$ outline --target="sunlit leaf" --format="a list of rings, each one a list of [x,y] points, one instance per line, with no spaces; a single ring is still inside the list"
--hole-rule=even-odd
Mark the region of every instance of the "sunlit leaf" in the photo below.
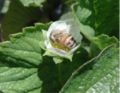
[[[71,80],[69,84],[65,89],[64,87],[64,91],[61,93],[74,93],[72,92],[77,93],[94,93],[92,92],[99,93],[97,92],[102,93],[106,92],[109,93],[118,93],[119,84],[117,80],[118,80],[119,76],[118,74],[119,72],[119,62],[118,53],[118,49],[117,49],[113,47],[113,48],[108,49],[102,53],[102,55],[97,60],[96,59],[94,63],[95,63],[92,67],[92,68],[85,72],[80,74],[75,77],[74,78],[72,81]],[[89,63],[88,65],[90,65]]]

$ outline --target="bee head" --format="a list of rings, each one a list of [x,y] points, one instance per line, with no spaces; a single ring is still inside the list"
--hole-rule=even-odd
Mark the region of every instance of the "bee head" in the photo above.
[[[50,34],[50,39],[53,41],[59,40],[65,33],[64,31],[58,31],[60,32],[54,31]]]

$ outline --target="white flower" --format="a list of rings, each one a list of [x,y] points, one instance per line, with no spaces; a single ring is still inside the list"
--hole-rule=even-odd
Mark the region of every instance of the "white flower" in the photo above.
[[[74,52],[79,48],[82,38],[81,33],[80,35],[79,27],[77,25],[70,21],[57,21],[53,23],[52,23],[47,32],[45,43],[46,49],[53,54],[55,54],[57,56],[68,58],[73,55]]]

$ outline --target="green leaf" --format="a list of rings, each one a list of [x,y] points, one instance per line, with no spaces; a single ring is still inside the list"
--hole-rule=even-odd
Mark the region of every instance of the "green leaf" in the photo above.
[[[85,71],[85,72],[78,75],[71,80],[68,84],[68,86],[64,87],[63,93],[94,93],[92,92],[99,93],[118,93],[118,91],[119,85],[117,79],[118,81],[119,75],[118,77],[119,69],[118,71],[119,67],[119,59],[118,55],[119,53],[117,48],[114,47],[110,48],[106,49],[108,50],[103,51],[103,52],[100,56],[99,54],[99,59],[98,56],[94,63],[91,69]],[[89,66],[91,65],[89,64],[88,64]]]
[[[112,44],[117,45],[118,45],[118,41],[116,37],[109,37],[108,35],[102,34],[93,38],[92,43],[94,44],[101,50],[108,46]]]
[[[43,39],[42,30],[47,30],[48,28],[48,24],[44,25],[46,24],[37,23],[34,27],[28,27],[23,29],[23,32],[15,34],[10,37],[10,41],[6,41],[2,43],[0,43],[0,84],[0,91],[4,92],[5,93],[29,93],[56,92],[60,89],[60,85],[58,79],[58,74],[56,66],[53,61],[52,58],[45,57],[42,57],[43,52],[40,47],[39,42],[42,42]]]
[[[21,31],[23,27],[30,25],[31,25],[35,22],[41,19],[42,18],[43,18],[41,14],[40,16],[40,12],[41,12],[39,8],[31,7],[25,7],[18,1],[20,0],[12,0],[10,3],[10,5],[8,11],[5,16],[3,20],[1,25],[2,27],[4,38],[5,40],[8,39],[9,34],[11,34],[16,33]]]
[[[118,39],[117,38],[113,36],[114,37],[109,37],[108,35],[102,34],[101,35],[94,37],[92,40],[90,47],[91,52],[91,56],[95,56],[102,50],[106,47],[110,45],[113,45],[118,46]]]
[[[9,60],[4,60],[7,59],[13,59],[10,57],[5,56],[2,59],[0,55],[0,85],[0,91],[4,92],[5,93],[40,93],[55,92],[59,92],[57,91],[61,88],[60,86],[60,82],[58,80],[58,69],[56,67],[56,63],[55,65],[52,59],[53,58],[45,57],[42,64],[38,64],[40,65],[37,67],[27,67],[22,64],[18,65],[17,66],[15,62],[20,63],[20,59],[16,60],[17,59]],[[25,62],[24,60],[23,62]]]
[[[87,21],[90,25],[94,27],[98,35],[99,34],[103,33],[107,34],[114,35],[118,36],[119,30],[119,21],[118,23],[119,17],[119,1],[117,0],[103,0],[105,1],[97,0],[78,0],[79,4],[79,6],[85,8],[89,9],[92,13],[92,14],[88,20]]]
[[[117,0],[112,1],[114,0],[105,0],[103,1],[99,0],[95,0],[93,4],[94,4],[95,18],[96,18],[95,23],[95,27],[97,32],[98,30],[98,33],[105,33],[114,34],[114,35],[116,34],[118,36],[117,34],[119,33],[119,23],[118,18],[119,20],[119,14],[118,16],[119,12],[119,1]]]
[[[48,26],[40,23],[39,23],[34,26],[36,27],[27,27],[23,29],[23,32],[11,35],[10,40],[11,41],[6,41],[2,43],[0,43],[0,56],[1,56],[0,58],[2,61],[9,62],[13,63],[21,65],[20,64],[27,66],[25,65],[30,66],[38,66],[41,62],[42,64],[42,54],[40,42],[43,42],[42,29],[43,29],[47,30]]]
[[[87,39],[91,41],[94,37],[95,36],[95,32],[93,28],[87,25],[85,25],[81,23],[80,24],[80,28],[81,32]]]
[[[23,5],[27,7],[29,6],[33,6],[42,7],[44,2],[47,0],[20,0]]]
[[[78,2],[77,4],[73,4],[72,9],[72,10],[77,17],[81,23],[85,23],[88,19],[90,16],[92,12],[88,9],[84,7],[79,6]]]
[[[0,91],[4,93],[40,93],[40,88],[42,84],[42,82],[39,78],[37,74],[37,69],[35,68],[31,68],[15,67],[9,67],[5,66],[7,67],[0,67]],[[32,92],[34,91],[39,91],[37,92]],[[0,63],[1,65],[1,60]]]
[[[80,6],[77,5],[79,4],[73,4],[72,9],[73,15],[76,20],[77,24],[78,23],[80,30],[80,31],[87,39],[91,41],[94,36],[95,36],[95,32],[93,28],[88,25],[85,25],[85,21],[87,21],[87,20],[91,14],[91,10],[90,12],[88,9],[80,7]]]

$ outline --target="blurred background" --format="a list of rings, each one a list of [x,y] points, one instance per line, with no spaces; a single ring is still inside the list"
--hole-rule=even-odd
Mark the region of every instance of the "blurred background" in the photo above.
[[[63,12],[64,1],[60,0],[38,0],[38,3],[36,3],[37,0],[34,3],[33,1],[35,0],[0,0],[0,41],[7,40],[10,33],[11,34],[16,33],[23,30],[22,29],[22,28],[28,26],[34,25],[34,23],[39,22],[47,23],[48,22],[58,20],[61,15]]]
[[[61,0],[0,0],[0,41],[7,40],[8,40],[10,34],[16,33],[22,31],[22,28],[28,26],[32,26],[37,22],[47,23],[53,21],[59,20],[61,16],[62,16],[66,13],[71,12],[71,5],[73,5],[75,3],[79,3],[78,7],[76,9],[76,15],[77,13],[79,17],[81,12],[82,11],[78,8],[80,7],[84,7],[87,8],[92,11],[92,14],[86,23],[84,21],[84,24],[87,24],[91,26],[95,29],[97,33],[95,34],[99,34],[103,33],[111,35],[109,36],[114,36],[119,37],[119,1],[117,0],[104,0],[102,3],[101,0]]]

